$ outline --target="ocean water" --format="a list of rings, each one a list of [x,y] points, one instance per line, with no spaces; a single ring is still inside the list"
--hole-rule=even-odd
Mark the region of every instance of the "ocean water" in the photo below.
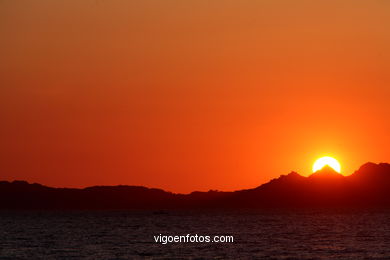
[[[0,211],[0,259],[355,259],[390,259],[390,211],[304,210],[289,211]],[[164,235],[228,235],[234,238],[233,243],[156,243],[153,236]]]

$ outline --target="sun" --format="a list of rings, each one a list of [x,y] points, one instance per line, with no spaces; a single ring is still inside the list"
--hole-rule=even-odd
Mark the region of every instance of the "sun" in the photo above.
[[[336,172],[340,173],[341,171],[341,167],[339,162],[335,159],[331,157],[327,156],[325,157],[324,157],[317,159],[313,165],[313,172],[315,172],[322,169],[323,167],[328,166],[335,170]]]

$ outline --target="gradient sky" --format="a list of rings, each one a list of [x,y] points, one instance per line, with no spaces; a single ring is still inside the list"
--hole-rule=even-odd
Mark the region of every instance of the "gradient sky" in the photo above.
[[[334,156],[341,162],[343,174],[350,174],[366,161],[390,162],[390,3],[384,0],[350,1],[230,0],[122,0],[56,0],[24,1],[0,0],[0,179],[9,180],[19,179],[60,187],[76,187],[125,184],[158,187],[176,192],[213,189],[232,190],[253,187],[293,170],[308,176],[315,158],[326,155]]]

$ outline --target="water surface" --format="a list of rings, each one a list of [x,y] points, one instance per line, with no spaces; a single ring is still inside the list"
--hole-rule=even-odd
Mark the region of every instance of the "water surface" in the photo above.
[[[252,259],[390,259],[390,211],[304,210],[289,211],[0,211],[0,259],[173,259]],[[154,242],[154,236],[159,235],[230,235],[234,237],[234,243],[169,243],[165,245]]]

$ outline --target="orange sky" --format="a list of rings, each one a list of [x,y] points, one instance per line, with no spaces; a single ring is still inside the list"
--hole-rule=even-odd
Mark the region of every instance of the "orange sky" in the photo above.
[[[315,158],[329,154],[340,160],[344,174],[349,174],[366,161],[389,162],[390,128],[390,3],[386,1],[324,1],[285,1],[173,0],[94,1],[62,0],[18,1],[2,0],[0,8],[0,179],[10,180],[19,179],[56,186],[81,187],[100,184],[108,185],[125,184],[158,187],[177,192],[214,189],[231,190],[253,187],[293,170],[308,176]]]

